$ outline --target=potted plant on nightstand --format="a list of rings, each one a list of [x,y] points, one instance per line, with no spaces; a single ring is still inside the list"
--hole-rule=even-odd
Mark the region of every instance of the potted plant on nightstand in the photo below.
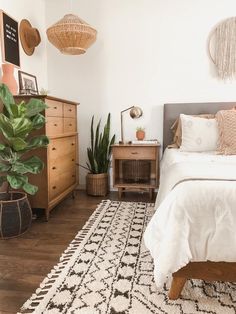
[[[47,146],[49,142],[48,138],[44,135],[32,136],[32,131],[37,130],[44,126],[45,122],[45,117],[39,113],[46,109],[46,104],[41,100],[31,98],[28,103],[21,102],[19,105],[15,104],[14,99],[7,86],[0,83],[0,98],[4,106],[3,111],[0,115],[0,186],[5,185],[6,191],[0,193],[0,238],[4,239],[17,236],[25,232],[31,224],[32,214],[26,193],[33,195],[37,192],[38,188],[29,183],[28,174],[36,174],[40,173],[44,165],[42,161],[36,156],[32,156],[31,150]]]
[[[137,127],[136,130],[136,136],[137,140],[143,140],[145,137],[145,128],[141,127]]]
[[[104,127],[103,132],[100,132],[100,128],[101,120],[97,123],[96,130],[94,133],[94,116],[92,117],[91,126],[91,147],[87,148],[88,161],[87,166],[90,172],[86,175],[86,190],[88,195],[99,196],[105,196],[108,192],[108,173],[110,161],[111,151],[111,145],[113,145],[115,140],[115,134],[112,137],[110,141],[110,114],[109,112],[106,123]]]

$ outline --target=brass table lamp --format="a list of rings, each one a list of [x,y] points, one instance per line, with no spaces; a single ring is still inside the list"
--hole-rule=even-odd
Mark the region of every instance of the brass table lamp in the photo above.
[[[130,110],[130,112],[129,113],[131,118],[134,119],[138,118],[142,116],[143,112],[141,108],[136,106],[132,106],[126,109],[121,111],[121,141],[120,139],[119,144],[124,144],[124,139],[123,122],[123,115],[126,111]]]

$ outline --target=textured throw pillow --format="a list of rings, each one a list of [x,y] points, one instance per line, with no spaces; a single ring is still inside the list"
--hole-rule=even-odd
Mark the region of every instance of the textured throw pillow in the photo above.
[[[218,143],[217,150],[219,154],[230,155],[235,155],[236,153],[236,110],[235,109],[231,110],[222,110],[216,113],[216,119],[218,124],[219,132],[219,139]]]
[[[196,152],[212,151],[216,151],[217,147],[218,137],[219,139],[219,133],[216,119],[205,119],[188,115],[181,114],[180,116],[182,128],[182,142],[180,147],[181,151]]]
[[[178,148],[181,146],[182,140],[182,132],[181,119],[179,118],[177,118],[171,127],[171,129],[173,133],[173,143],[168,146],[168,147],[173,148]],[[192,115],[193,117],[197,117],[207,119],[214,119],[215,117],[215,115],[213,114],[200,114],[198,115]]]

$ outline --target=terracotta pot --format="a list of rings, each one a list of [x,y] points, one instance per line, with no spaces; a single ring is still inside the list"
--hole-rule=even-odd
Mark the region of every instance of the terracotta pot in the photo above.
[[[0,206],[1,210],[0,221],[0,239],[5,239],[9,238],[16,237],[24,233],[28,229],[31,224],[32,218],[32,213],[30,205],[26,194],[22,192],[12,192],[8,193],[4,192],[0,194]]]
[[[14,66],[13,64],[5,63],[6,64],[2,64],[2,83],[6,84],[8,87],[10,91],[13,95],[17,94],[18,88],[17,82],[14,76]]]
[[[141,130],[137,130],[139,131],[136,131],[136,136],[137,140],[143,140],[145,137],[145,131]]]

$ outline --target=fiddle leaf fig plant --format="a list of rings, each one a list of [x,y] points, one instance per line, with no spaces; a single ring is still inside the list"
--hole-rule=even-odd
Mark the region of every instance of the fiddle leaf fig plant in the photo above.
[[[115,134],[112,137],[110,141],[110,114],[109,112],[106,123],[104,127],[103,132],[100,131],[101,120],[100,119],[96,127],[96,131],[94,133],[94,116],[92,117],[91,126],[91,147],[87,148],[87,152],[89,163],[87,163],[88,170],[93,174],[99,174],[108,172],[110,160],[111,152],[111,145],[113,145],[115,141]]]
[[[8,182],[8,189],[22,189],[27,193],[32,195],[36,193],[38,189],[38,187],[29,183],[28,174],[37,174],[41,172],[44,166],[44,165],[40,158],[36,156],[31,156],[29,157],[25,154],[34,149],[45,147],[49,144],[49,140],[47,136],[43,135],[33,136],[32,131],[39,129],[45,125],[45,117],[40,113],[48,107],[46,105],[41,99],[31,98],[27,104],[23,101],[19,104],[15,104],[14,98],[5,84],[0,84],[0,99],[3,104],[3,111],[0,115],[0,187],[4,182]]]

